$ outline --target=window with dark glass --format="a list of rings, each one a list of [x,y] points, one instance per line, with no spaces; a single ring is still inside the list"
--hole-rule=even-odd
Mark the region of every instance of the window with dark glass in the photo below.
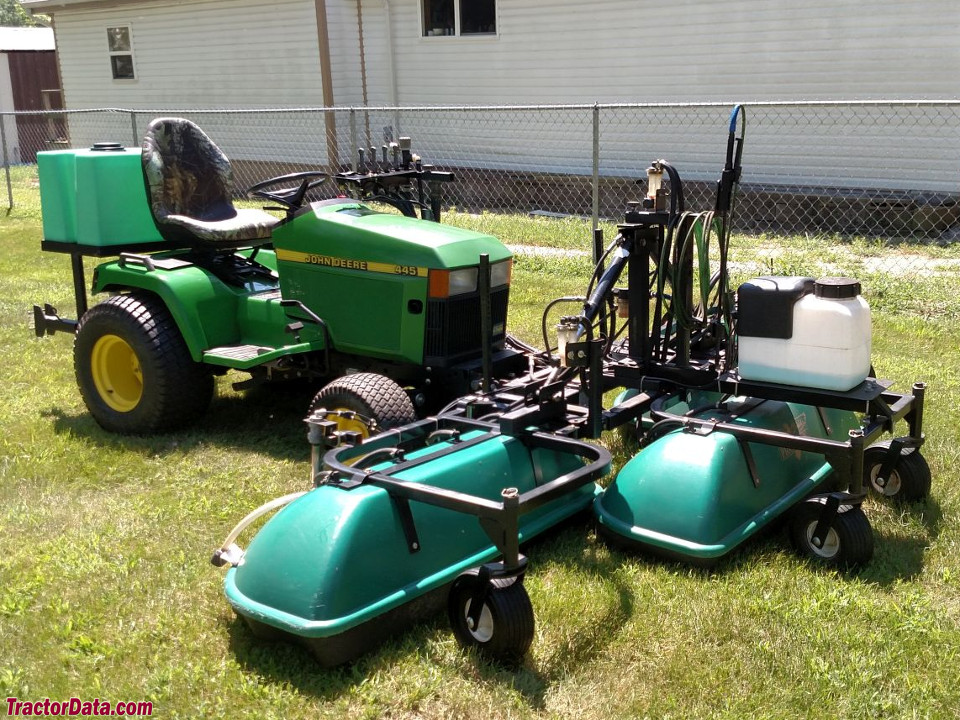
[[[461,36],[486,34],[495,35],[497,31],[496,24],[496,0],[421,0],[422,22],[422,36]]]
[[[107,28],[108,51],[113,79],[135,79],[135,73],[131,35],[129,26],[117,26]]]
[[[494,34],[496,30],[496,13],[495,0],[460,0],[460,34]]]
[[[449,35],[455,35],[455,0],[423,0],[423,15],[424,35],[428,36]]]

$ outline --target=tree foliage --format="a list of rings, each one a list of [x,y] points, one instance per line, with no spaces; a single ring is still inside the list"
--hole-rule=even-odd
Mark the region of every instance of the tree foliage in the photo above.
[[[0,0],[0,26],[9,27],[34,27],[43,26],[44,24],[26,12],[18,0]]]

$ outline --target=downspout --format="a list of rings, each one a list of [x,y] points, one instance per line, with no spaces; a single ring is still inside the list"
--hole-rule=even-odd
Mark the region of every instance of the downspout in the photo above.
[[[60,95],[60,110],[67,110],[66,96],[62,78],[63,78],[61,58],[58,47],[56,25],[56,17],[54,13],[50,12],[48,16],[50,20],[50,28],[54,34],[54,51],[56,63],[57,85]],[[63,133],[56,132],[60,129],[53,120],[53,116],[47,115],[48,134],[51,140],[58,140],[62,137],[68,143],[66,147],[70,147],[69,142],[69,124],[67,121],[67,115],[60,116],[62,120],[61,125]],[[49,95],[43,95],[45,105],[48,101]],[[45,106],[44,110],[53,109]],[[139,137],[135,142],[139,145]],[[30,15],[34,15],[33,10]]]
[[[327,164],[333,173],[339,171],[339,164],[335,113],[328,109],[334,107],[333,85],[330,48],[326,4],[325,0],[315,0],[315,7],[322,88],[322,99],[324,108],[328,108],[324,113],[324,121],[326,130],[327,152]]]
[[[397,81],[395,65],[394,48],[392,33],[392,15],[391,11],[390,0],[383,0],[383,6],[385,15],[386,27],[386,40],[388,79],[388,105],[392,107],[396,108],[398,104],[397,91]],[[394,110],[394,141],[398,138],[400,133],[399,122],[399,112]]]
[[[54,47],[56,62],[57,76],[58,86],[60,90],[61,105],[61,109],[66,110],[67,106],[65,89],[63,86],[63,76],[61,58],[59,51],[59,44],[57,40],[58,35],[56,29],[56,16],[52,11],[49,15],[50,21],[50,27],[54,34]],[[66,123],[63,125],[66,127]]]

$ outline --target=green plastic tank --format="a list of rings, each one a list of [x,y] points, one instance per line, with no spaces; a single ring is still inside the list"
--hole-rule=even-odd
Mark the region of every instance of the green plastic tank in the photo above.
[[[258,632],[296,638],[308,645],[324,665],[338,664],[359,655],[373,643],[436,610],[446,602],[445,588],[463,571],[494,559],[499,555],[475,516],[413,501],[409,503],[421,546],[415,553],[409,550],[397,506],[385,490],[368,484],[347,490],[326,484],[298,498],[270,519],[252,540],[239,566],[228,571],[224,590],[232,607]],[[530,450],[516,439],[498,435],[399,472],[394,479],[456,490],[497,502],[504,487],[516,487],[522,493],[583,465],[577,457],[541,449]],[[520,517],[521,540],[527,540],[580,511],[589,508],[598,488],[592,482]],[[450,447],[448,442],[406,455],[409,460]],[[466,433],[462,439],[467,442],[481,433]]]
[[[116,144],[104,143],[87,150],[52,151],[37,154],[45,240],[76,243],[83,246],[100,247],[162,242],[150,212],[142,173],[139,148],[123,148]]]
[[[43,151],[37,154],[44,240],[72,243],[77,243],[76,182],[76,151],[72,150]]]
[[[640,547],[657,554],[707,565],[714,563],[817,489],[827,486],[832,470],[822,455],[758,443],[749,444],[756,471],[752,473],[738,438],[721,431],[702,434],[675,429],[654,441],[624,466],[614,481],[595,502],[594,509],[602,533],[616,544]],[[694,411],[697,417],[819,438],[847,440],[849,430],[859,426],[855,413],[825,409],[826,426],[816,407],[767,400],[748,410],[749,399],[739,398],[726,405],[727,413],[713,410]],[[689,409],[682,404],[670,411],[682,416]]]
[[[104,246],[158,242],[163,240],[156,228],[148,205],[141,164],[141,152],[139,148],[124,148],[118,151],[92,149],[79,151],[76,158],[77,210],[77,242],[82,245]]]

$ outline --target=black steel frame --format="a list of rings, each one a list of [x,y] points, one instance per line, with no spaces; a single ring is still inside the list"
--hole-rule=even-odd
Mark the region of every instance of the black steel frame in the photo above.
[[[420,483],[408,482],[395,477],[402,472],[504,434],[498,424],[454,415],[441,415],[383,433],[361,443],[349,444],[359,439],[336,432],[336,423],[323,420],[323,413],[307,418],[309,429],[308,437],[313,447],[314,480],[348,490],[363,485],[372,485],[385,489],[397,503],[420,502],[475,516],[503,558],[494,571],[496,577],[522,574],[526,562],[519,550],[519,517],[604,476],[610,469],[611,455],[605,448],[560,435],[536,431],[525,431],[510,435],[530,449],[543,449],[577,456],[585,461],[585,465],[521,494],[514,488],[504,488],[500,501]],[[415,459],[406,459],[406,453],[427,447],[438,436],[452,441]],[[415,552],[420,548],[414,529],[404,521],[409,550]],[[389,468],[375,471],[364,466],[391,460],[395,463]],[[480,430],[482,435],[466,440],[459,439],[463,433]],[[406,517],[412,526],[412,516],[401,509],[401,520]],[[345,440],[348,444],[336,446]]]

